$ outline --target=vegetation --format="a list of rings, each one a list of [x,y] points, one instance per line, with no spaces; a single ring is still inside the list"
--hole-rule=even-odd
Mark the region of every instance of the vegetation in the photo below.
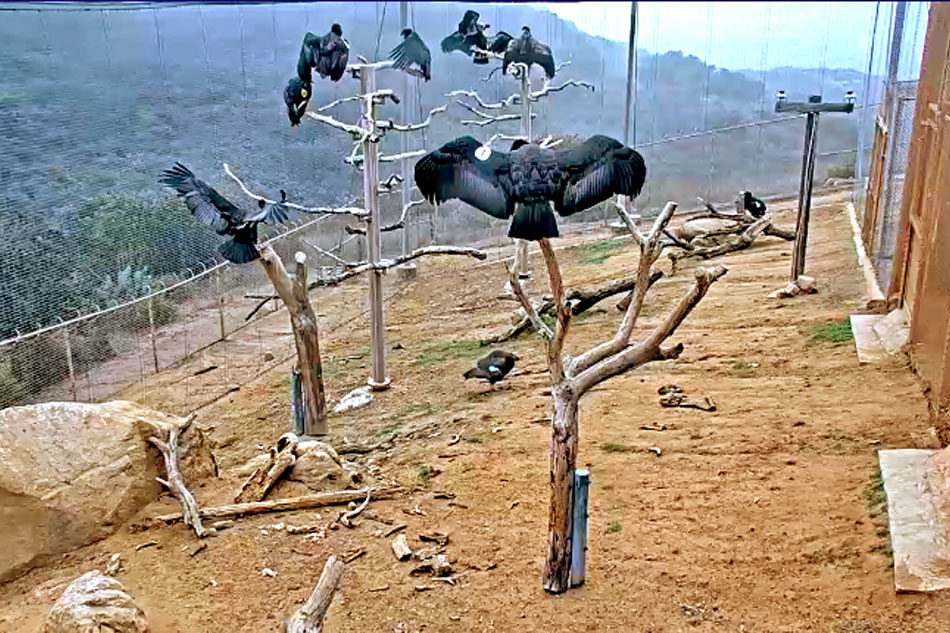
[[[424,486],[428,486],[434,474],[432,466],[427,463],[424,463],[417,465],[416,470],[417,477]]]
[[[449,359],[460,358],[474,358],[478,356],[483,352],[481,342],[474,340],[453,340],[432,344],[424,348],[415,358],[416,363],[422,363],[441,362]]]
[[[853,335],[849,316],[837,321],[813,326],[809,332],[810,340],[815,341],[838,343],[843,343],[853,340]]]
[[[607,533],[616,533],[622,531],[622,526],[621,522],[617,521],[612,521],[607,524],[606,529]]]
[[[602,449],[607,452],[614,453],[618,453],[629,452],[632,450],[630,446],[619,442],[614,442],[610,441],[612,442],[607,442],[602,445]]]
[[[737,359],[730,365],[730,373],[734,376],[740,378],[748,378],[753,376],[754,372],[754,367],[749,363],[741,359]]]
[[[616,240],[606,240],[589,244],[585,244],[577,248],[577,253],[578,263],[583,264],[603,264],[608,257],[622,250],[626,242],[617,238]]]

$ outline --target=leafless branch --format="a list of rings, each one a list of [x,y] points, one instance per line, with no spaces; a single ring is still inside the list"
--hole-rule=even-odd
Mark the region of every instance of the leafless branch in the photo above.
[[[330,251],[324,249],[304,238],[299,238],[303,243],[312,248],[322,255],[326,256],[343,265],[349,267],[353,265]]]
[[[519,301],[526,314],[527,321],[531,324],[541,337],[548,341],[553,340],[554,334],[542,320],[523,288],[518,277],[517,268],[513,263],[508,269],[511,288],[516,297]]]
[[[307,111],[306,116],[319,122],[341,130],[351,135],[355,141],[362,142],[371,135],[367,130],[359,126],[345,123],[337,120],[332,117],[314,112]]]
[[[194,531],[198,537],[204,537],[209,535],[209,531],[202,525],[199,508],[192,494],[188,489],[183,479],[179,468],[178,449],[178,443],[179,435],[185,431],[194,419],[194,413],[179,426],[173,426],[167,429],[167,437],[150,436],[148,440],[160,450],[164,458],[166,469],[166,479],[155,478],[163,485],[178,499],[181,505],[183,519]],[[155,429],[161,431],[160,427]]]
[[[378,159],[380,163],[386,163],[397,162],[406,159],[410,159],[420,157],[426,154],[428,152],[422,149],[393,155],[380,155]],[[361,155],[352,155],[344,160],[344,162],[350,164],[362,164],[365,158]]]
[[[717,246],[707,247],[694,247],[684,253],[670,253],[669,257],[674,263],[678,260],[696,257],[707,259],[738,250],[747,249],[764,230],[771,225],[771,218],[767,216],[757,220],[751,224],[747,225],[741,234],[733,236]]]
[[[428,246],[419,248],[406,255],[399,256],[390,260],[380,260],[379,265],[375,269],[384,270],[389,269],[411,260],[428,255],[466,255],[482,260],[487,259],[487,254],[483,251],[474,248],[466,247],[440,246]],[[345,280],[373,269],[370,263],[364,262],[341,274],[330,278],[311,282],[307,288],[311,290],[317,287],[335,285]]]
[[[283,633],[320,633],[325,615],[337,590],[345,568],[345,564],[332,555],[327,560],[322,573],[311,595],[307,601],[283,626]]]
[[[431,108],[425,120],[419,123],[411,124],[398,124],[390,120],[381,120],[377,122],[377,129],[387,131],[389,130],[399,132],[410,132],[425,129],[431,125],[433,115],[447,112],[448,104]]]
[[[315,109],[315,112],[323,112],[343,103],[348,102],[359,101],[363,98],[359,95],[354,96],[346,97],[338,99]]]
[[[694,285],[666,317],[642,342],[607,357],[576,375],[572,381],[574,393],[579,396],[604,380],[651,361],[673,357],[678,354],[677,348],[661,348],[662,343],[671,335],[705,295],[711,285],[728,271],[724,266],[719,265],[712,269],[697,268]]]
[[[461,96],[466,96],[475,100],[479,106],[485,109],[501,109],[514,105],[518,98],[518,94],[513,94],[503,101],[495,103],[487,103],[480,97],[476,91],[470,90],[456,90],[443,95],[448,98],[453,98]],[[456,103],[461,103],[457,99]],[[461,104],[467,107],[467,104]]]
[[[554,250],[547,238],[541,238],[539,244],[548,272],[550,285],[556,314],[556,323],[553,337],[548,343],[548,362],[552,386],[561,383],[564,378],[564,370],[562,352],[563,344],[566,337],[572,312],[565,302],[563,282],[559,267]]]
[[[578,80],[569,80],[558,86],[546,86],[540,91],[530,93],[530,97],[531,101],[537,101],[546,96],[552,93],[560,92],[568,87],[574,86],[587,88],[593,92],[595,89],[594,85],[586,81]],[[517,104],[520,100],[517,95],[512,95],[516,97],[515,102]]]
[[[367,216],[365,209],[350,207],[333,208],[325,207],[308,207],[289,202],[280,202],[283,206],[301,211],[307,213],[347,215],[363,218]],[[222,165],[227,175],[237,183],[245,194],[249,197],[270,204],[278,204],[279,201],[272,200],[254,193],[248,189],[246,185],[233,172],[227,162]]]
[[[425,200],[413,200],[404,206],[400,218],[396,222],[379,227],[381,232],[386,232],[401,229],[405,227],[405,221],[408,211],[413,207],[423,204]],[[366,228],[360,227],[344,226],[344,230],[351,235],[366,235]]]
[[[659,240],[663,230],[670,221],[677,207],[676,203],[668,202],[654,223],[648,235],[644,237],[623,209],[618,208],[618,212],[630,228],[637,229],[632,232],[640,250],[637,274],[637,280],[631,299],[619,328],[613,339],[600,344],[574,359],[569,369],[570,375],[575,376],[611,355],[615,355],[625,349],[628,345],[649,286],[652,266],[659,256],[662,249]]]

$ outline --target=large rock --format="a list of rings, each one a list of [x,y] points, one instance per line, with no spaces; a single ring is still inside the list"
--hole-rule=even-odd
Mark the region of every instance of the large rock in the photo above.
[[[126,402],[111,402],[102,404],[52,403],[8,408],[0,411],[0,530],[4,545],[0,550],[0,583],[23,572],[55,555],[108,536],[161,492],[155,478],[165,471],[159,452],[146,441],[158,429],[181,423],[180,419]],[[207,444],[193,439],[190,460],[193,470],[208,469],[199,455],[209,450]],[[197,439],[201,433],[189,429],[182,441],[185,446],[190,435]]]
[[[143,611],[135,603],[116,579],[101,574],[97,571],[92,571],[81,576],[71,583],[49,613],[42,633],[148,633],[150,629]]]

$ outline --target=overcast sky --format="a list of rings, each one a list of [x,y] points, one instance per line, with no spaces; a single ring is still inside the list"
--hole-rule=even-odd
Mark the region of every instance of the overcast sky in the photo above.
[[[680,50],[718,66],[733,69],[784,66],[866,69],[868,44],[875,13],[876,2],[639,2],[638,47],[653,52]],[[573,2],[568,3],[549,3],[547,7],[563,18],[574,22],[581,30],[624,43],[628,40],[631,2]],[[920,53],[926,25],[928,2],[911,2],[909,7],[905,40]],[[887,32],[893,3],[881,3],[879,31]]]

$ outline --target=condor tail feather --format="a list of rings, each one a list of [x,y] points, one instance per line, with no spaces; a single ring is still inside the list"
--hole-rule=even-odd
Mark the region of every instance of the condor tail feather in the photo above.
[[[556,220],[551,208],[546,201],[519,205],[513,217],[508,233],[509,237],[532,241],[536,241],[543,238],[558,237],[559,233]]]

